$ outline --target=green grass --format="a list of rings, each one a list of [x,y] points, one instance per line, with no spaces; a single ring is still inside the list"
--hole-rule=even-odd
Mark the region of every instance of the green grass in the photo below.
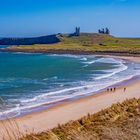
[[[49,131],[38,134],[32,134],[21,139],[22,140],[132,140],[132,139],[136,140],[140,139],[140,98],[139,100],[135,99],[130,99],[132,100],[127,100],[120,104],[120,103],[112,105],[111,107],[101,111],[98,113],[92,115],[90,114],[76,121],[72,121],[64,125],[58,125],[58,127],[53,129]]]
[[[61,42],[54,44],[49,45],[49,44],[40,45],[40,44],[24,46],[16,46],[11,49],[18,49],[35,50],[56,50],[65,50],[86,51],[84,52],[89,51],[93,52],[98,51],[110,51],[131,52],[135,52],[140,53],[140,38],[117,38],[112,36],[101,34],[97,34],[83,33],[78,37],[70,37],[67,35],[57,35],[57,36],[61,41]]]

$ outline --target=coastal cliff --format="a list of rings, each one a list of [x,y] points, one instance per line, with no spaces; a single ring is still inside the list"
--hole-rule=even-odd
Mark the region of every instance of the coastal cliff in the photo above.
[[[52,44],[60,42],[60,39],[55,35],[47,35],[49,36],[45,36],[30,38],[4,38],[0,39],[0,45],[26,45],[41,44]]]

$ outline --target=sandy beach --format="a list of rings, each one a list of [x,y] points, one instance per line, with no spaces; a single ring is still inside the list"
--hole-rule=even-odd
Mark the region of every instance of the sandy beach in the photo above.
[[[134,61],[132,62],[140,63],[140,57],[134,56],[129,57],[131,56],[119,56],[115,55],[117,56],[107,55],[96,55],[98,56],[102,56],[106,57],[117,58],[129,61]]]
[[[37,133],[45,131],[55,127],[59,124],[64,124],[72,120],[76,120],[88,114],[88,113],[92,114],[111,106],[113,104],[120,102],[122,102],[127,99],[136,98],[140,98],[140,92],[139,94],[140,88],[140,81],[136,81],[126,86],[124,86],[117,88],[115,92],[105,92],[107,91],[91,96],[87,97],[73,101],[65,102],[57,106],[51,108],[47,110],[34,113],[20,117],[11,120],[10,122],[16,122],[21,133],[24,134]],[[7,126],[12,125],[7,121],[1,121],[0,124],[0,140],[2,140],[2,139],[6,133],[7,127]],[[138,57],[116,57],[122,59],[129,60],[137,62],[140,62],[140,58]],[[9,128],[16,132],[17,126],[15,125]],[[126,90],[124,93],[124,88],[126,88]],[[7,139],[8,140],[8,136]]]

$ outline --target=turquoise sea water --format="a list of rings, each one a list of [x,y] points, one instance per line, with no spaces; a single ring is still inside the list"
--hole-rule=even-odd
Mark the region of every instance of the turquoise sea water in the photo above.
[[[0,48],[4,48],[8,47],[8,45],[0,45]]]
[[[0,118],[4,118],[6,115],[11,117],[19,115],[26,113],[33,108],[47,103],[52,103],[63,100],[67,99],[71,99],[83,95],[89,95],[94,92],[98,91],[118,82],[131,78],[136,75],[139,75],[140,71],[140,65],[135,63],[129,62],[125,62],[121,60],[117,59],[83,55],[79,56],[73,55],[52,55],[42,54],[8,53],[0,53],[0,95],[1,99],[0,106]]]

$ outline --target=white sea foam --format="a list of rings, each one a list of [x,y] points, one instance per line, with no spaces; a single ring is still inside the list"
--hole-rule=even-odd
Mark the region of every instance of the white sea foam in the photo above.
[[[81,86],[79,87],[75,87],[61,90],[47,93],[42,94],[31,99],[21,100],[21,104],[22,103],[34,102],[37,101],[39,99],[41,99],[47,96],[56,95],[68,92],[70,91],[79,90],[86,87],[87,86]]]
[[[10,114],[12,114],[11,118],[12,117],[15,117],[20,115],[20,110],[21,110],[19,106],[20,105],[16,105],[16,107],[5,111],[0,112],[0,119],[2,119],[6,118],[7,120],[7,117],[10,118]]]
[[[101,79],[110,77],[116,74],[126,70],[128,69],[128,66],[124,65],[125,64],[120,64],[119,68],[118,68],[111,70],[107,70],[105,71],[110,73],[108,74],[104,74],[100,76],[95,78],[96,80],[100,80]]]
[[[88,67],[88,65],[84,65],[83,68]]]
[[[93,61],[84,62],[82,63],[88,64],[92,64],[96,62],[96,60],[91,60]]]
[[[110,58],[100,58],[98,59],[85,62],[82,63],[89,64],[93,64],[98,62],[105,63],[117,63],[119,64],[125,61],[119,59],[118,61],[118,59]]]
[[[23,52],[10,52],[10,53],[14,54],[18,54],[31,55],[38,55],[43,53],[35,53]]]
[[[79,60],[83,61],[85,61],[89,60],[85,57],[84,57]]]
[[[47,56],[51,56],[64,57],[77,58],[81,58],[80,54],[78,57],[78,55],[70,54],[47,54]]]

